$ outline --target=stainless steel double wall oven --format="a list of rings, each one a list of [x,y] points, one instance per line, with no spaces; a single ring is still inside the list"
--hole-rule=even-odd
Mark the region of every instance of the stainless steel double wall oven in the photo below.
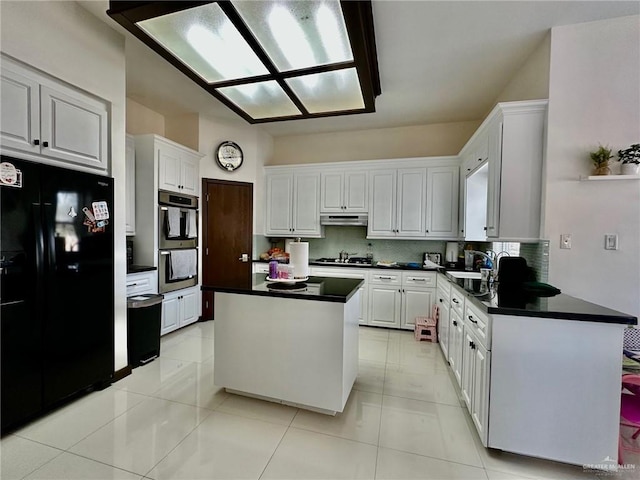
[[[197,197],[163,191],[159,191],[158,202],[159,206],[158,225],[158,256],[159,292],[164,293],[197,285],[198,281],[198,201]]]

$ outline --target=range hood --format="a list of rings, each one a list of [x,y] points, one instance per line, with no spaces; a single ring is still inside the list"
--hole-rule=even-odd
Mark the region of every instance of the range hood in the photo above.
[[[367,226],[368,222],[368,218],[367,214],[352,214],[337,213],[333,214],[321,214],[320,219],[321,225],[344,226]]]

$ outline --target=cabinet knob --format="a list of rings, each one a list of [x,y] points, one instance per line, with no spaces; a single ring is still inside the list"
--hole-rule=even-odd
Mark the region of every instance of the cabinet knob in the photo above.
[[[457,326],[457,324],[458,326],[457,321],[453,320],[452,323],[454,326]]]
[[[429,233],[429,230],[426,230],[426,233]]]
[[[486,226],[482,228],[484,229],[482,230],[487,231],[487,227]]]
[[[47,147],[49,146],[49,142],[48,141],[44,141],[42,145],[44,146],[42,147]]]
[[[34,139],[33,144],[37,146],[40,145],[40,140],[38,139]]]

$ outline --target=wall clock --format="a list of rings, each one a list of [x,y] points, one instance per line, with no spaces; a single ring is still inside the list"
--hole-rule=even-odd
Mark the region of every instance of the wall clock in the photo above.
[[[218,165],[225,170],[230,171],[235,171],[242,165],[243,159],[243,153],[241,148],[235,142],[229,141],[223,141],[217,148],[215,154]]]

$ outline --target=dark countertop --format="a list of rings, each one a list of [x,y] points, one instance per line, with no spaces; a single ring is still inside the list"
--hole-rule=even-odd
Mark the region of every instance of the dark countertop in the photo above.
[[[250,295],[300,299],[342,303],[346,303],[357,291],[364,281],[360,279],[320,277],[312,276],[305,282],[293,284],[288,284],[268,282],[264,273],[252,274],[252,285],[250,289],[201,286],[203,291],[209,291]]]
[[[320,262],[313,260],[309,260],[309,266],[323,266],[328,267],[351,268],[361,268],[389,270],[401,270],[438,271],[438,268],[423,268],[418,262],[414,262],[416,266],[411,266],[413,262],[400,262],[393,266],[385,266],[351,263],[329,262]],[[263,263],[268,264],[268,261],[258,260],[253,260],[254,263]],[[441,270],[444,267],[440,267]]]
[[[466,279],[457,279],[447,274],[449,280],[467,292],[467,297],[489,314],[511,315],[583,321],[603,323],[637,325],[636,317],[567,295],[562,293],[550,296],[540,296],[522,289],[505,288],[498,285],[494,288],[489,288],[485,281]]]
[[[157,267],[153,266],[137,265],[128,265],[127,268],[127,274],[135,273],[139,273],[149,271],[157,270]]]

